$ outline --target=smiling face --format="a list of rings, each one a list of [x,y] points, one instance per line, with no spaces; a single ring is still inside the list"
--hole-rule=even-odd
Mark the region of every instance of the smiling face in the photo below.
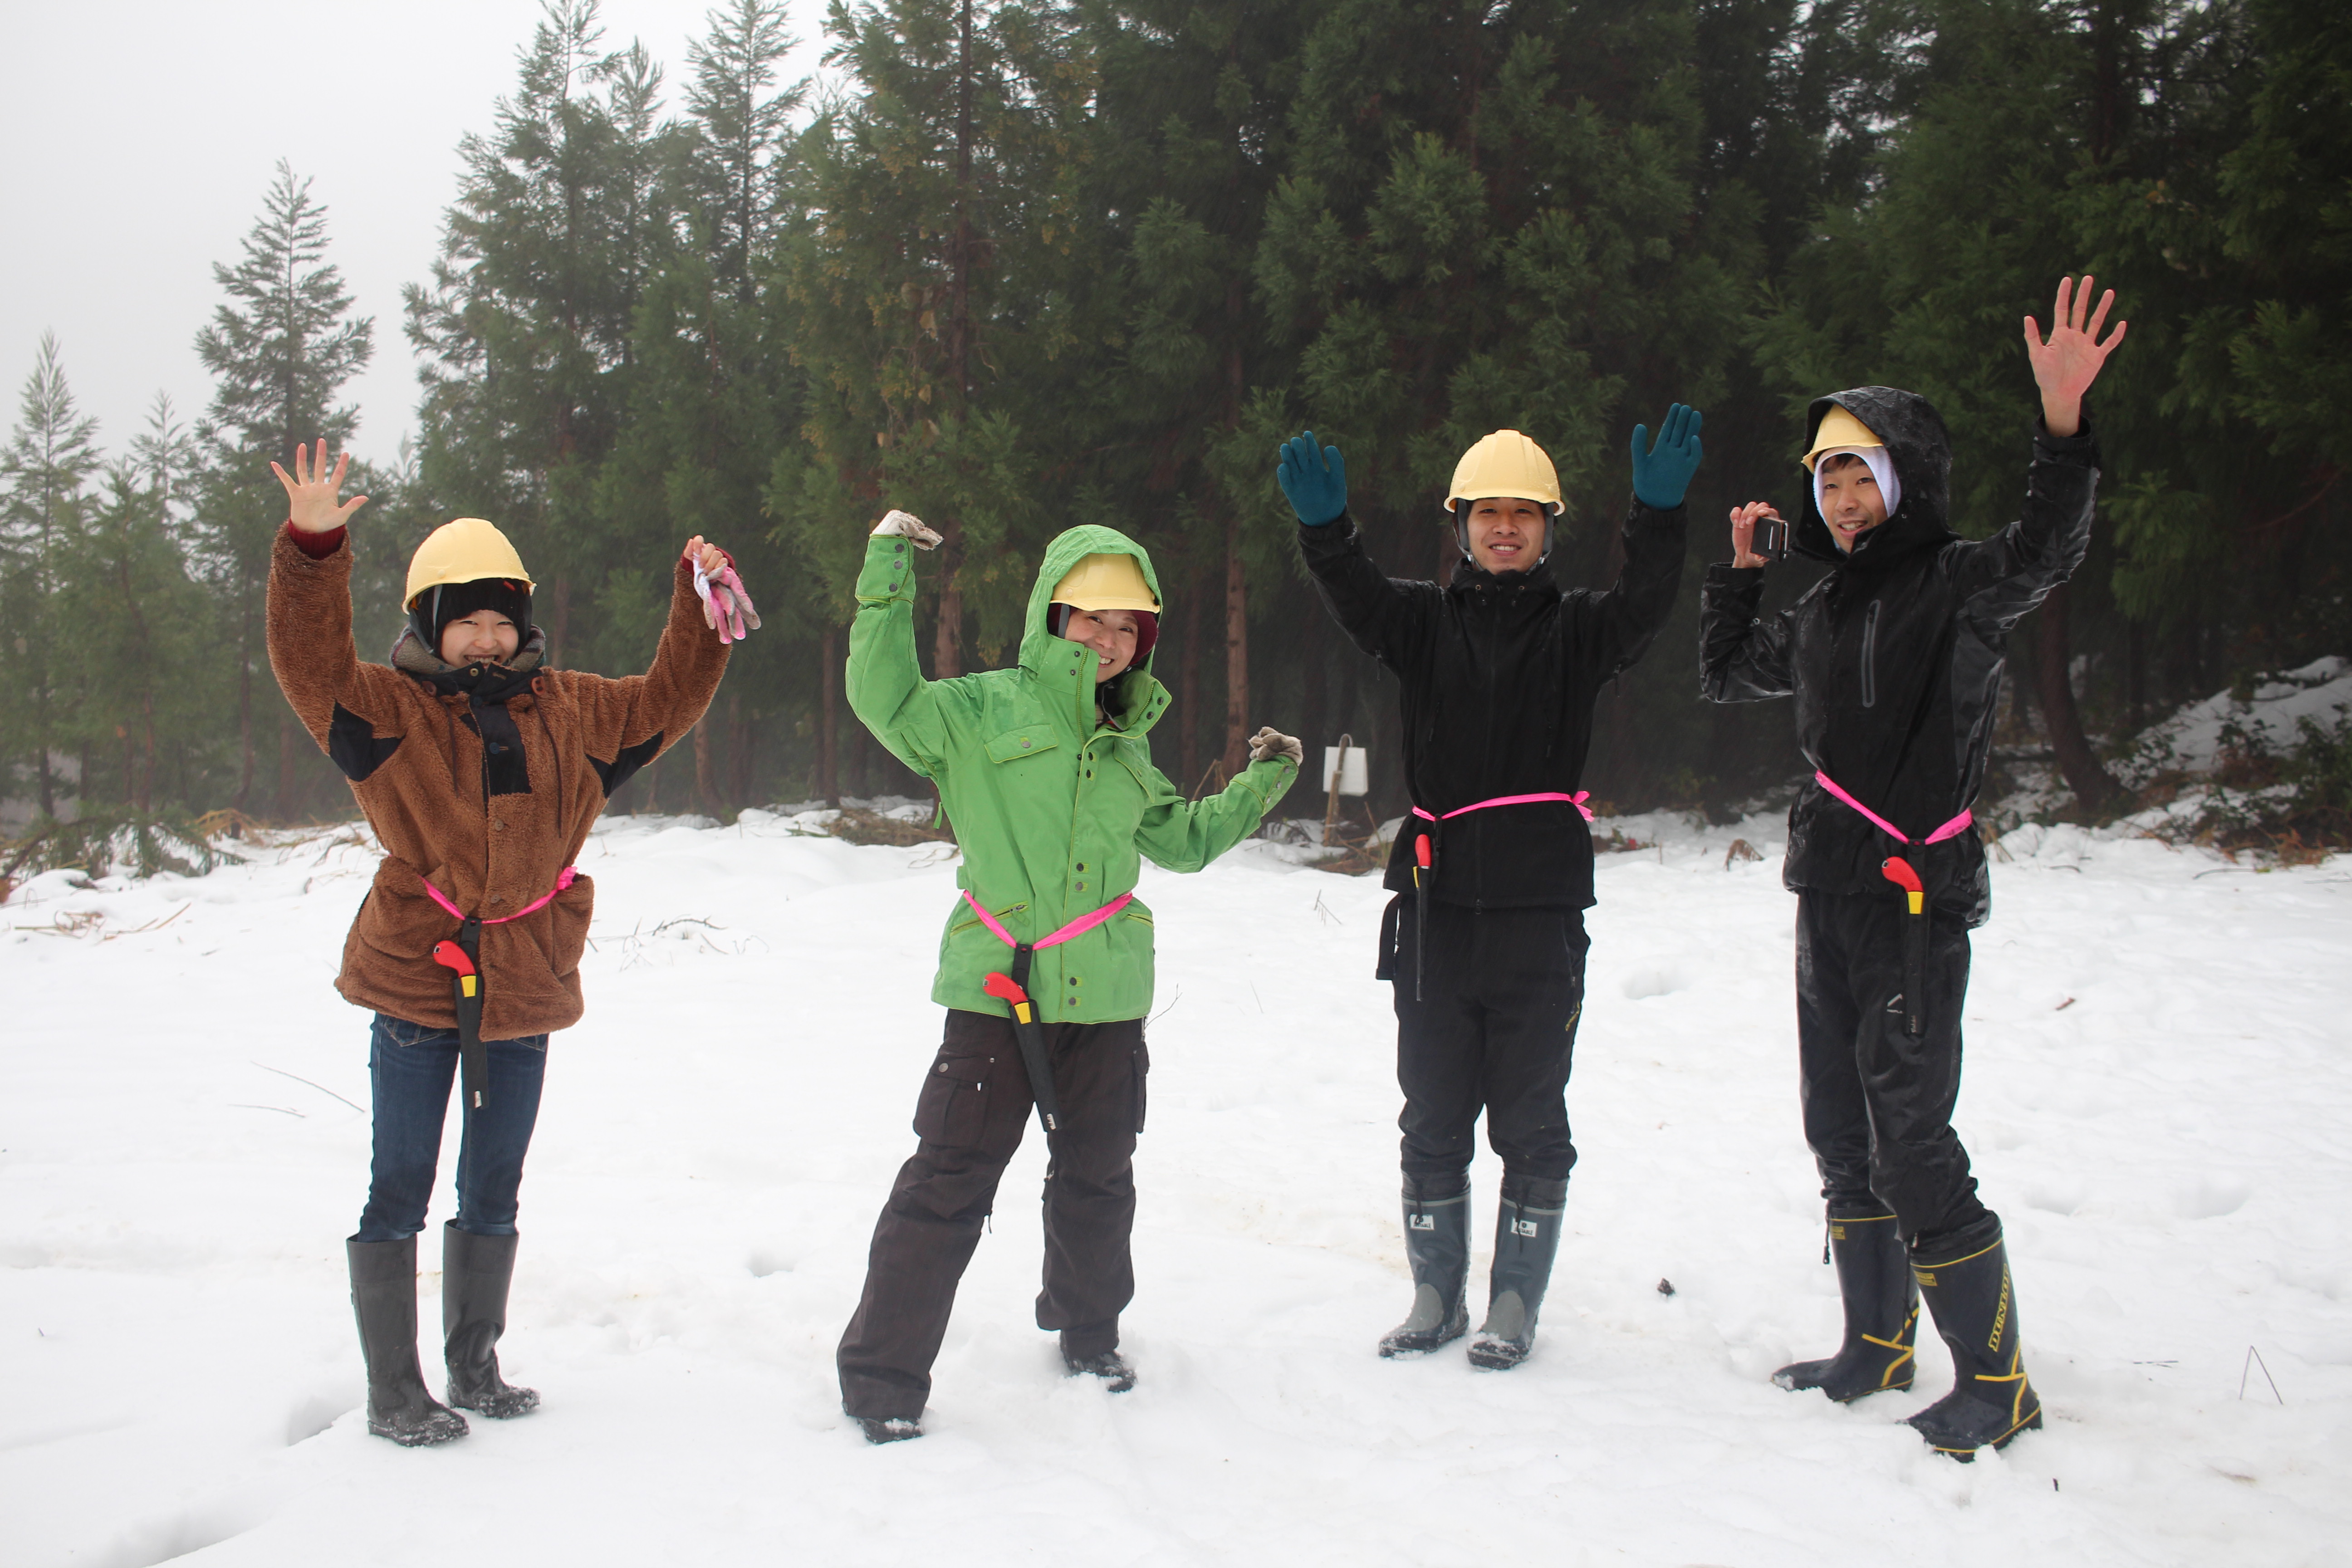
[[[508,663],[514,656],[520,643],[519,630],[509,616],[494,610],[483,609],[449,622],[441,635],[439,656],[445,664],[461,666],[479,662]]]
[[[1526,571],[1542,555],[1548,516],[1542,504],[1519,498],[1486,498],[1472,501],[1465,527],[1468,550],[1475,563],[1490,573]]]
[[[1093,648],[1098,659],[1094,679],[1097,686],[1115,678],[1129,668],[1136,659],[1139,631],[1136,615],[1133,611],[1115,609],[1094,611],[1072,608],[1061,637]]]
[[[1820,507],[1838,550],[1850,553],[1862,535],[1885,521],[1887,513],[1885,499],[1871,470],[1862,458],[1851,453],[1839,453],[1820,459]]]

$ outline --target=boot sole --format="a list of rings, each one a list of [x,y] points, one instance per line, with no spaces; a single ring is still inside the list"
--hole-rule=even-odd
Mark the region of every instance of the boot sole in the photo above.
[[[1913,1386],[1914,1379],[1864,1388],[1853,1393],[1842,1394],[1832,1392],[1825,1384],[1786,1380],[1776,1373],[1771,1381],[1777,1388],[1790,1392],[1804,1392],[1818,1391],[1836,1404],[1851,1404],[1880,1393],[1909,1391]]]
[[[1930,1447],[1937,1452],[1963,1464],[1971,1463],[1979,1449],[1987,1447],[1999,1451],[2005,1448],[2017,1436],[2025,1431],[2042,1429],[2043,1425],[2042,1409],[2038,1406],[2032,1414],[1996,1437],[1971,1447],[1951,1447],[1928,1440]]]
[[[1503,1371],[1511,1369],[1524,1363],[1531,1353],[1531,1346],[1525,1349],[1498,1344],[1495,1345],[1475,1345],[1465,1353],[1471,1364],[1485,1370]]]
[[[1409,1342],[1393,1337],[1384,1338],[1378,1346],[1378,1353],[1384,1359],[1412,1358],[1427,1355],[1463,1338],[1468,1331],[1465,1326],[1451,1332],[1433,1337],[1416,1336]]]
[[[385,1438],[405,1447],[427,1447],[459,1439],[467,1436],[467,1429],[461,1425],[454,1431],[434,1432],[400,1429],[372,1420],[367,1425],[371,1435]]]

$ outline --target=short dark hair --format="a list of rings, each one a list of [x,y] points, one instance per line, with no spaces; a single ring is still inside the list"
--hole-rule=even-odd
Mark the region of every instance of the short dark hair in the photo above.
[[[1824,475],[1847,464],[1856,464],[1868,468],[1866,461],[1859,454],[1850,451],[1838,451],[1819,459],[1819,472]]]

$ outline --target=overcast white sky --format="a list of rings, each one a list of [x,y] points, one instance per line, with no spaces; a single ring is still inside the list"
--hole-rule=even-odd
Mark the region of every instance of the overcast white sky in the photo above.
[[[0,433],[10,427],[43,331],[55,331],[76,396],[110,453],[137,433],[158,390],[191,422],[212,394],[192,342],[220,300],[210,266],[234,259],[282,156],[328,207],[331,253],[356,298],[355,312],[375,318],[374,362],[346,391],[362,409],[355,452],[388,461],[413,424],[415,363],[402,330],[400,286],[425,279],[457,174],[456,145],[465,131],[487,132],[541,11],[537,0],[130,0],[89,9],[48,0],[0,0],[0,45],[11,81],[0,97]],[[642,38],[666,70],[666,96],[678,104],[688,38],[703,34],[710,0],[604,0],[605,46]],[[794,31],[803,43],[787,75],[814,70],[823,0],[791,0]]]

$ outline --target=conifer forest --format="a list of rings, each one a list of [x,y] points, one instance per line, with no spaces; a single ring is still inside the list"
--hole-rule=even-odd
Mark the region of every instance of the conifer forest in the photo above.
[[[791,37],[777,0],[724,0],[682,61],[609,35],[593,0],[551,0],[505,93],[463,140],[436,260],[393,321],[356,316],[311,169],[255,170],[256,215],[240,253],[211,259],[218,309],[188,325],[215,389],[202,410],[157,404],[145,431],[101,447],[54,341],[26,367],[0,472],[0,794],[42,819],[301,821],[352,814],[351,795],[278,695],[260,637],[267,563],[296,443],[414,422],[399,462],[354,468],[360,655],[386,656],[411,551],[452,516],[494,520],[530,564],[553,661],[625,674],[650,657],[680,544],[698,532],[728,545],[765,616],[690,742],[626,786],[613,809],[727,814],[771,802],[931,793],[862,731],[840,694],[853,580],[874,520],[903,507],[946,537],[920,564],[922,657],[939,677],[1010,662],[1044,542],[1080,521],[1118,526],[1151,551],[1166,597],[1155,668],[1177,701],[1151,738],[1160,767],[1189,792],[1236,767],[1255,726],[1370,747],[1375,815],[1403,810],[1393,683],[1334,628],[1308,589],[1274,468],[1277,442],[1307,426],[1347,453],[1353,513],[1391,575],[1440,575],[1455,552],[1441,503],[1457,455],[1489,429],[1517,427],[1549,449],[1569,500],[1553,560],[1564,583],[1605,586],[1629,490],[1628,438],[1679,399],[1706,415],[1682,595],[1670,628],[1601,700],[1586,781],[1599,805],[1720,811],[1782,788],[1799,767],[1786,704],[1709,707],[1697,689],[1697,577],[1729,553],[1725,512],[1748,499],[1798,503],[1803,408],[1823,392],[1877,382],[1925,393],[1953,431],[1955,526],[1981,537],[2015,515],[2036,405],[2019,327],[2070,273],[2115,288],[2131,332],[2090,404],[2105,465],[2090,561],[2013,637],[1998,755],[2052,767],[2084,819],[2120,808],[2109,760],[2145,722],[2252,676],[2352,647],[2352,6],[2294,0],[834,0],[819,78],[786,79]],[[356,409],[343,388],[373,355],[415,353],[414,409]],[[1793,561],[1773,573],[1768,605],[1795,596],[1816,571]]]

